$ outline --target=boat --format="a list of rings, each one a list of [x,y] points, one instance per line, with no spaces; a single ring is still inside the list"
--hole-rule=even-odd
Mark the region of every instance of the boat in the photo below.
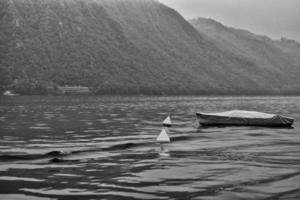
[[[275,114],[271,114],[253,111],[239,110],[233,110],[231,111],[220,112],[212,113],[207,113],[197,112],[196,115],[200,125],[207,126],[257,126],[278,127],[289,127],[293,125],[294,119],[289,117],[284,116]]]

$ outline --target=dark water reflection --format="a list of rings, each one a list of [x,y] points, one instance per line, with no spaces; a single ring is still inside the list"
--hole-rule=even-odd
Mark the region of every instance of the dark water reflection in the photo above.
[[[0,199],[118,199],[300,199],[300,97],[127,97],[21,97],[0,97]],[[195,121],[195,111],[222,111],[232,109],[247,109],[287,115],[295,118],[294,129],[279,129],[255,127],[230,127],[200,128]],[[170,113],[175,124],[170,133],[172,143],[167,145],[167,153],[161,154],[155,140],[161,129],[161,121]]]

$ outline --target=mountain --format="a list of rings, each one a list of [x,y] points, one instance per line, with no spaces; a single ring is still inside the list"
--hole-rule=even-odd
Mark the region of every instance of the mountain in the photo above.
[[[277,87],[279,93],[284,93],[284,91],[291,93],[299,93],[299,82],[300,62],[300,44],[295,41],[284,38],[280,40],[273,40],[265,36],[257,35],[245,30],[228,27],[212,19],[198,18],[189,21],[199,32],[204,35],[217,46],[227,52],[247,58],[252,63],[256,66],[258,70],[257,73],[263,76],[271,83],[275,86],[274,91]]]
[[[179,13],[155,0],[0,0],[0,7],[0,81],[0,89],[13,89],[18,92],[27,94],[46,93],[54,87],[68,85],[77,85],[90,87],[97,94],[266,94],[300,93],[300,81],[296,78],[300,75],[298,50],[299,45],[290,41],[269,41],[268,37],[257,42],[253,39],[246,40],[255,53],[249,55],[245,52],[238,51],[240,43],[236,43],[237,46],[231,46],[230,40],[224,35],[221,42],[206,31],[202,31],[192,20],[192,25],[183,18]],[[260,51],[255,52],[256,46],[260,41],[267,58],[263,59]],[[250,33],[246,33],[254,38],[259,37]],[[268,47],[272,42],[272,50]]]

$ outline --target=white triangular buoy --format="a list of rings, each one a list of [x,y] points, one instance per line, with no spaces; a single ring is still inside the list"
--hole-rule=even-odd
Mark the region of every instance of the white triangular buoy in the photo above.
[[[166,126],[170,127],[172,125],[172,121],[171,120],[170,115],[163,121],[163,125]]]
[[[156,141],[160,143],[169,143],[170,141],[170,139],[165,129],[162,129],[161,133],[160,134],[157,138]]]

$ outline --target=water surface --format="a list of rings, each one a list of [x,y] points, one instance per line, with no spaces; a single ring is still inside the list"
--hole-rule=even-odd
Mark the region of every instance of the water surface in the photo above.
[[[80,97],[18,96],[16,97],[0,97],[0,199],[168,199],[300,199],[300,97]],[[195,111],[209,112],[230,110],[232,109],[246,109],[286,115],[295,118],[294,128],[288,129],[253,127],[199,127],[195,120]],[[169,113],[175,125],[170,130],[171,143],[166,145],[166,152],[162,153],[155,139],[162,129],[161,123]]]

